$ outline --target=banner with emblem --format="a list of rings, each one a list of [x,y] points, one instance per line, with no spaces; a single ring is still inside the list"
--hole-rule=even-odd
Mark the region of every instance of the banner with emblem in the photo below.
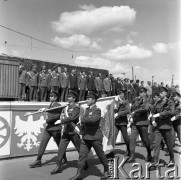
[[[3,157],[8,157],[10,154],[10,145],[11,131],[10,133],[11,125],[11,114],[9,110],[10,106],[10,103],[8,102],[2,102],[4,103],[0,103],[0,158]]]
[[[48,107],[49,103],[44,104],[30,103],[26,102],[28,103],[12,103],[11,107],[12,115],[12,122],[11,135],[12,133],[11,142],[11,156],[19,156],[24,155],[37,154],[40,143],[43,135],[44,129],[46,125],[46,113],[39,113],[32,115],[24,117],[24,114],[28,112],[32,112],[44,107]]]

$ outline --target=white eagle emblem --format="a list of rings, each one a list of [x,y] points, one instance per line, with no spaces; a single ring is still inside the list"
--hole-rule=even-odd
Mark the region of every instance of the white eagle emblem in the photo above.
[[[41,133],[40,129],[45,127],[43,125],[45,122],[44,118],[42,115],[39,120],[33,121],[33,117],[31,114],[29,117],[28,115],[28,120],[26,121],[21,120],[19,116],[16,116],[15,119],[15,125],[14,129],[16,129],[15,135],[16,133],[18,137],[22,136],[20,143],[17,143],[17,147],[21,148],[22,147],[28,151],[34,147],[32,146],[39,146],[40,142],[37,141],[37,137],[36,136]]]

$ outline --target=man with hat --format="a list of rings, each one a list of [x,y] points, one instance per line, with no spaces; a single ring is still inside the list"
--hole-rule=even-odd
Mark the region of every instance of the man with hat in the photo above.
[[[130,120],[131,124],[131,128],[130,143],[130,156],[128,160],[127,161],[128,163],[135,162],[135,158],[134,156],[135,152],[136,140],[139,134],[147,150],[147,156],[146,161],[150,162],[152,158],[151,154],[150,143],[148,136],[148,123],[149,125],[148,119],[148,115],[150,108],[150,104],[149,99],[147,95],[147,89],[143,87],[141,88],[140,89],[140,96],[136,99],[131,108],[131,112],[132,111]]]
[[[88,155],[88,154],[92,147],[93,147],[99,159],[103,165],[104,167],[104,173],[101,179],[105,179],[108,178],[108,161],[104,153],[102,144],[102,140],[103,136],[100,128],[99,125],[101,118],[101,110],[96,106],[97,96],[94,92],[90,92],[87,96],[86,100],[88,107],[88,109],[87,107],[85,113],[81,118],[81,131],[82,139],[80,149],[78,164],[78,168],[77,173],[71,180],[82,180],[83,178],[83,169],[85,165]]]
[[[79,120],[80,106],[76,103],[78,99],[78,95],[74,91],[70,90],[68,95],[68,99],[67,100],[69,104],[68,106],[63,109],[61,116],[61,123],[63,126],[63,134],[59,145],[58,154],[58,160],[57,167],[50,173],[52,174],[56,174],[61,172],[62,170],[62,160],[65,153],[68,145],[71,140],[78,152],[80,151],[80,145],[81,141],[79,136],[77,132],[75,130],[75,126],[78,122]],[[88,167],[87,163],[85,167],[84,165],[84,169],[87,169]]]
[[[119,131],[121,131],[124,141],[127,147],[127,152],[126,150],[125,156],[129,156],[130,154],[129,141],[129,137],[127,131],[127,126],[128,122],[127,115],[131,113],[131,109],[129,103],[129,101],[125,99],[125,92],[124,90],[120,90],[118,95],[117,108],[113,111],[115,111],[114,119],[115,117],[115,137],[114,135],[115,142]]]
[[[42,166],[41,160],[46,148],[49,141],[52,136],[58,147],[61,137],[61,126],[59,130],[60,131],[55,130],[57,126],[55,123],[56,121],[60,119],[60,113],[56,111],[52,111],[47,113],[47,117],[46,121],[47,125],[44,131],[42,139],[40,145],[38,153],[37,160],[31,164],[30,163],[30,168],[34,168]],[[51,92],[50,97],[50,102],[51,102],[49,107],[47,108],[49,109],[54,108],[60,106],[60,104],[58,102],[58,98],[59,96],[57,92]],[[65,154],[65,152],[63,156],[63,161],[66,162],[67,160]],[[43,112],[47,109],[45,108],[43,108],[39,110],[39,112]]]
[[[159,158],[160,146],[162,139],[164,139],[167,146],[170,157],[170,161],[167,167],[174,166],[174,155],[173,150],[172,131],[172,125],[171,118],[172,118],[174,114],[174,110],[175,106],[173,100],[167,98],[167,96],[168,90],[164,87],[163,86],[160,90],[160,98],[161,98],[157,103],[155,109],[152,113],[152,125],[156,128],[155,131],[155,138],[154,157],[154,163],[151,165],[156,167],[159,163]]]
[[[40,98],[42,102],[45,102],[47,97],[47,93],[50,82],[49,81],[49,76],[46,72],[46,67],[44,66],[43,65],[41,73],[39,75],[39,82],[40,94]]]
[[[174,102],[175,106],[174,115],[171,119],[174,130],[177,134],[178,139],[179,139],[181,145],[181,118],[180,120],[181,116],[181,110],[180,97],[180,93],[178,92],[174,92],[173,95]]]

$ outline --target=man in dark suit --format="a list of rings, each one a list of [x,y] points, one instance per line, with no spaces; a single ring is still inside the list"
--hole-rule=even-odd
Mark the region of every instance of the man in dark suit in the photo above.
[[[139,80],[137,78],[135,85],[134,83],[134,88],[136,92],[136,96],[139,96],[140,89]]]
[[[69,76],[69,87],[68,85],[69,90],[72,90],[77,93],[78,87],[78,83],[76,73],[74,69],[73,68]]]
[[[95,79],[94,81],[96,89],[96,93],[97,93],[99,99],[101,96],[101,92],[104,88],[103,87],[103,83],[101,75],[101,73],[99,73]]]
[[[132,113],[131,114],[132,118],[130,119],[131,125],[130,145],[130,156],[128,160],[127,161],[128,163],[133,162],[135,162],[135,152],[136,140],[139,134],[147,150],[147,156],[146,161],[150,162],[152,158],[151,154],[150,141],[149,142],[148,127],[149,124],[148,119],[148,115],[150,108],[150,104],[149,99],[147,96],[147,89],[143,87],[140,90],[140,94],[139,98],[136,99],[131,108]]]
[[[81,119],[81,130],[82,138],[79,156],[78,167],[77,174],[70,180],[82,180],[83,178],[83,169],[85,165],[88,155],[92,147],[93,147],[97,154],[97,155],[104,167],[104,173],[102,177],[102,179],[104,179],[108,178],[108,161],[104,153],[102,144],[102,140],[103,136],[100,128],[99,125],[101,118],[101,111],[96,105],[97,96],[96,95],[94,92],[89,92],[88,96],[87,97],[87,103],[88,107],[85,112],[85,113]]]
[[[70,90],[68,96],[68,101],[69,105],[63,109],[61,116],[61,123],[63,126],[64,131],[59,145],[58,154],[58,162],[57,167],[50,173],[52,174],[56,174],[60,172],[61,172],[62,165],[62,161],[68,145],[71,140],[78,152],[80,151],[80,145],[81,141],[79,136],[77,132],[75,130],[75,125],[78,123],[79,119],[80,108],[78,104],[76,103],[78,99],[78,95],[74,91]],[[87,163],[85,168],[84,166],[84,170],[86,168],[87,170],[88,166]]]
[[[90,71],[89,75],[87,77],[87,90],[88,92],[91,91],[95,92],[95,85],[94,80],[95,78],[92,71]]]
[[[160,145],[163,138],[164,138],[166,144],[169,152],[170,158],[170,162],[168,163],[168,167],[173,166],[174,166],[174,158],[173,147],[172,125],[171,118],[172,118],[174,114],[174,110],[175,106],[173,100],[169,100],[167,97],[168,90],[164,87],[163,86],[160,90],[160,98],[161,98],[158,102],[152,115],[153,115],[151,119],[152,119],[152,124],[155,128],[156,126],[155,134],[155,138],[154,157],[154,164],[153,162],[152,166],[157,166],[159,163],[159,159]]]
[[[30,168],[34,168],[42,166],[41,160],[46,148],[49,141],[51,137],[53,137],[58,147],[61,137],[61,127],[59,131],[55,131],[52,129],[56,128],[57,124],[56,126],[55,122],[60,119],[60,113],[58,112],[48,112],[46,121],[47,125],[44,132],[43,137],[41,141],[38,153],[37,160],[31,164],[30,163]],[[59,96],[57,92],[51,92],[50,97],[50,101],[51,103],[48,109],[53,108],[61,105],[57,103]],[[63,162],[66,162],[67,160],[65,154],[64,155]],[[43,108],[38,111],[41,112],[42,112],[46,110],[46,108]]]

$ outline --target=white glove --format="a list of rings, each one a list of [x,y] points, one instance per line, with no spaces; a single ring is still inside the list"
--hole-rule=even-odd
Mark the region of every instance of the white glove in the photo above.
[[[114,118],[117,118],[118,117],[118,113],[115,113],[114,116]]]
[[[152,121],[152,124],[155,128],[157,125],[158,124],[154,121]]]
[[[160,116],[160,114],[158,113],[152,116],[155,117],[155,118]]]
[[[43,112],[47,109],[46,108],[42,108],[37,111],[39,112]]]
[[[120,96],[115,96],[115,101],[118,101],[119,97]]]
[[[57,125],[55,124],[60,124],[61,122],[61,120],[58,120],[53,124]]]
[[[130,120],[130,123],[133,123],[133,118],[130,118],[129,122]]]
[[[132,135],[131,134],[131,128],[129,126],[127,129],[128,136]]]
[[[149,122],[151,120],[149,119],[153,116],[152,115],[151,113],[148,117]]]
[[[176,117],[174,115],[171,119],[171,121],[175,121],[176,119]]]

